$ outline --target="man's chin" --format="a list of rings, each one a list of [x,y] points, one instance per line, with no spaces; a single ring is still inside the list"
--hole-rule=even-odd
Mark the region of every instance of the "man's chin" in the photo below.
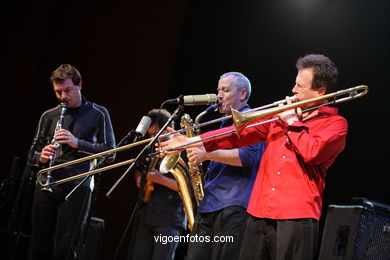
[[[219,110],[220,113],[223,114],[230,114],[231,111],[229,107],[229,109],[223,108],[220,107]]]

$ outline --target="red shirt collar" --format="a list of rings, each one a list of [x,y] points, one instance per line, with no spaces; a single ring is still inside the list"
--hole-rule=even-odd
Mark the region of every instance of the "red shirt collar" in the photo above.
[[[325,106],[318,108],[319,115],[320,114],[337,115],[338,113],[338,108],[334,107]]]

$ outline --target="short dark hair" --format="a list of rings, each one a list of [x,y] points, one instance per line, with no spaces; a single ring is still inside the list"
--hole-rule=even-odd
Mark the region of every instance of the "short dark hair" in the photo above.
[[[161,128],[164,126],[170,117],[172,115],[165,109],[153,109],[148,112],[148,117],[152,118],[151,119],[151,126],[157,124],[158,127]],[[173,120],[169,126],[173,128],[174,123]]]
[[[67,79],[71,79],[74,85],[79,85],[82,79],[81,76],[80,72],[73,66],[69,64],[61,64],[57,69],[52,72],[50,79],[51,84],[53,84],[53,82],[62,82]]]
[[[326,88],[328,92],[333,91],[337,84],[338,72],[337,68],[333,61],[332,61],[327,57],[323,55],[319,54],[309,54],[302,57],[297,60],[296,65],[297,70],[305,69],[309,68],[313,69],[313,75],[312,88],[315,89],[322,87]]]
[[[249,80],[246,76],[239,72],[229,72],[222,74],[220,77],[220,79],[232,76],[234,77],[234,85],[236,86],[237,90],[240,90],[244,88],[247,90],[247,95],[245,101],[246,103],[249,99],[252,91],[251,88],[251,84]]]

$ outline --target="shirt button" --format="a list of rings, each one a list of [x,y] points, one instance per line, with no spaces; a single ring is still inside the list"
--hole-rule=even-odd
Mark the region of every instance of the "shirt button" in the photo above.
[[[275,191],[275,188],[272,188],[272,191]]]
[[[285,157],[287,156],[282,156],[283,159],[287,158]]]
[[[289,139],[287,137],[286,142],[289,142]]]
[[[292,132],[289,131],[286,133],[290,134]]]
[[[277,172],[278,175],[280,175],[280,172]]]

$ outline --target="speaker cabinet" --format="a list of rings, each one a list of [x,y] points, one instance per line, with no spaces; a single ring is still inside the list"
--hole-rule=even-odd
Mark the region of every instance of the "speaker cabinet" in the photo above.
[[[93,217],[92,216],[91,220],[87,234],[86,243],[82,260],[98,260],[100,259],[102,244],[104,225],[104,220],[99,218]]]
[[[373,207],[368,207],[360,205],[343,206],[335,205],[329,205],[322,238],[319,260],[347,260],[351,259],[356,260],[390,260],[390,215],[384,212],[377,210]]]

